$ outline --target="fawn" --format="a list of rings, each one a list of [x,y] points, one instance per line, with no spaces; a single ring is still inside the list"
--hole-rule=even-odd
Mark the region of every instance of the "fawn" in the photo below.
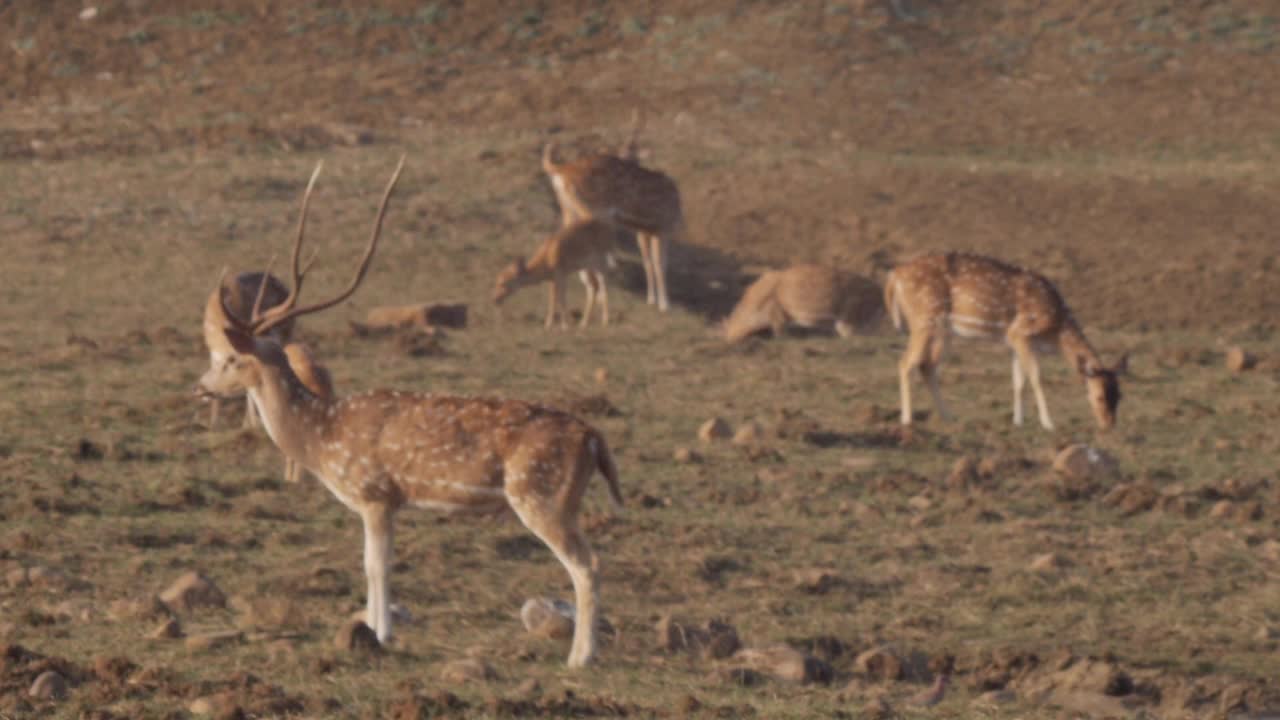
[[[580,326],[586,328],[598,294],[601,308],[600,312],[602,325],[608,326],[608,304],[605,269],[613,266],[612,254],[614,225],[589,219],[569,224],[547,238],[527,261],[523,258],[516,258],[497,275],[492,297],[495,304],[501,304],[507,297],[520,288],[543,282],[550,282],[549,298],[545,327],[551,328],[558,313],[562,328],[566,328],[568,311],[565,305],[565,289],[571,274],[577,271],[586,289],[586,299]]]

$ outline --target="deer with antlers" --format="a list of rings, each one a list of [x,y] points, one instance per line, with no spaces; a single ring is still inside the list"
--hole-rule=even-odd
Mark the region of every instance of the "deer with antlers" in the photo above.
[[[368,245],[348,287],[332,299],[300,307],[296,304],[303,279],[297,260],[303,239],[302,222],[293,247],[293,288],[286,300],[246,323],[226,313],[223,334],[235,353],[201,377],[197,392],[219,395],[245,388],[258,406],[269,434],[284,454],[312,473],[345,505],[360,515],[364,529],[364,561],[368,590],[366,618],[381,643],[392,637],[389,586],[394,514],[406,505],[454,513],[499,513],[509,509],[550,548],[568,572],[576,595],[576,622],[568,664],[575,668],[590,662],[596,650],[598,562],[577,520],[589,479],[598,471],[604,475],[615,508],[622,504],[615,462],[602,434],[581,420],[555,409],[513,400],[457,397],[383,390],[331,400],[312,394],[296,376],[279,344],[264,335],[268,330],[306,314],[322,311],[349,298],[362,282],[377,245],[387,205],[403,167],[402,157],[383,195]]]
[[[548,142],[543,148],[542,167],[550,180],[562,213],[562,225],[567,226],[577,221],[594,218],[612,223],[635,233],[646,277],[647,301],[665,312],[669,308],[666,275],[670,245],[682,241],[686,230],[679,190],[675,182],[666,174],[643,167],[638,163],[636,139],[642,122],[637,114],[631,138],[621,148],[622,157],[604,154],[590,156],[566,163],[555,161],[556,145]]]
[[[1016,426],[1023,423],[1022,391],[1029,378],[1043,428],[1054,429],[1042,388],[1037,353],[1060,352],[1083,378],[1089,403],[1098,425],[1105,430],[1114,426],[1120,395],[1118,379],[1128,364],[1124,357],[1113,367],[1104,366],[1054,285],[1040,274],[984,256],[955,252],[922,254],[892,270],[886,278],[885,302],[895,326],[901,330],[904,319],[911,337],[899,364],[902,424],[912,423],[910,372],[917,367],[927,382],[935,406],[944,421],[950,417],[938,387],[937,372],[950,335],[1006,342],[1012,348],[1013,420]]]
[[[501,304],[507,297],[520,288],[544,282],[550,282],[548,309],[544,327],[551,328],[558,313],[562,329],[567,327],[567,310],[565,300],[565,289],[573,272],[577,272],[586,289],[586,298],[580,326],[584,328],[588,325],[593,307],[598,296],[600,304],[601,325],[609,325],[607,289],[605,278],[606,269],[613,266],[612,248],[615,226],[601,221],[588,219],[567,225],[546,239],[529,259],[517,258],[502,270],[496,278],[492,297],[495,304]]]

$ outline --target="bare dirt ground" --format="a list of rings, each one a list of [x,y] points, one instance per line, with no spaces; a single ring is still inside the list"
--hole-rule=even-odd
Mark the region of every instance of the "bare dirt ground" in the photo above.
[[[1280,711],[1280,573],[1277,292],[1280,12],[1266,2],[911,1],[898,19],[884,2],[700,3],[223,2],[216,9],[127,0],[97,4],[0,2],[0,565],[0,717],[180,717],[197,710],[224,717],[633,716],[1203,717]],[[386,175],[402,152],[409,164],[369,278],[349,305],[303,322],[302,336],[333,370],[340,393],[383,386],[540,399],[578,412],[606,432],[619,458],[629,511],[615,519],[594,487],[586,525],[602,559],[604,612],[614,627],[593,670],[565,671],[566,642],[526,636],[516,613],[527,596],[569,597],[561,566],[517,524],[401,514],[391,594],[414,616],[385,653],[338,651],[332,635],[364,601],[359,522],[316,483],[283,484],[279,456],[262,433],[238,430],[238,414],[214,429],[189,390],[208,362],[197,326],[220,268],[255,269],[286,248],[301,191],[316,160],[327,163],[312,208],[310,238],[323,253],[307,293],[334,292],[347,278]],[[811,333],[724,347],[709,332],[756,271],[794,261],[826,261],[877,277],[897,258],[940,247],[986,252],[1039,269],[1055,281],[1106,358],[1131,353],[1119,429],[1095,436],[1076,378],[1058,359],[1044,362],[1058,432],[1009,424],[1008,358],[1000,349],[957,344],[942,377],[960,421],[897,428],[895,362],[904,342],[888,330],[846,341]],[[558,221],[537,155],[550,138],[567,154],[617,146],[635,107],[644,110],[643,158],[680,182],[691,233],[672,261],[674,311],[662,317],[643,304],[643,279],[632,251],[614,277],[615,326],[566,335],[541,330],[542,292],[525,291],[500,315],[485,302],[493,276],[508,256],[529,251]],[[357,337],[347,326],[375,304],[468,302],[470,326],[438,336]],[[789,647],[806,654],[798,679],[775,678],[723,640],[684,650],[654,628],[664,615],[699,635],[711,620],[731,625],[746,648]],[[171,613],[152,598],[189,569],[205,573],[227,596],[224,606],[177,613],[182,639],[148,637]],[[1114,476],[1073,483],[1050,470],[1054,451],[1076,441],[1096,445],[1118,461]],[[695,430],[712,415],[762,428],[755,443],[700,445]],[[911,704],[953,657],[952,689],[935,707]],[[33,680],[52,669],[69,683],[64,700],[29,696]],[[1258,357],[1253,368],[1233,374],[1223,359],[1234,344]],[[493,670],[468,679],[456,663],[470,657]]]

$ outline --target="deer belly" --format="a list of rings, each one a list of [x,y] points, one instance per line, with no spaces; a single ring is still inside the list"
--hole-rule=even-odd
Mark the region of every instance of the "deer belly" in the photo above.
[[[949,317],[949,326],[952,333],[960,337],[969,338],[998,338],[1002,336],[1007,327],[1006,323],[996,320],[991,320],[975,316],[952,313]]]

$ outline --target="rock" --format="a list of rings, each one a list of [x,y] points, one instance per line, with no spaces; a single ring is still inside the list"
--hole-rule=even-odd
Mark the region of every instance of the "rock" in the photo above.
[[[427,325],[456,329],[463,329],[467,327],[468,321],[468,305],[461,303],[452,304],[435,304],[427,305],[424,311],[424,315]]]
[[[1052,573],[1065,567],[1065,563],[1063,559],[1055,553],[1047,553],[1036,556],[1029,565],[1028,569],[1034,572],[1043,573]]]
[[[978,463],[973,457],[966,455],[956,459],[946,479],[946,486],[953,491],[964,491],[976,485],[979,479]]]
[[[1103,505],[1118,509],[1124,516],[1130,516],[1152,509],[1159,498],[1159,494],[1149,481],[1143,480],[1132,483],[1123,483],[1116,486],[1102,498]]]
[[[200,608],[211,607],[226,607],[226,597],[212,581],[197,571],[192,571],[183,575],[168,588],[160,594],[159,598],[173,613],[186,614]]]
[[[334,638],[334,645],[338,650],[350,652],[376,652],[381,650],[381,645],[377,638],[376,634],[363,620],[349,620],[339,629]]]
[[[235,692],[229,690],[213,695],[200,697],[192,701],[187,708],[192,715],[201,716],[214,716],[222,720],[229,720],[247,717],[244,711],[238,704]]]
[[[708,639],[701,653],[704,657],[712,659],[723,659],[729,657],[738,652],[741,647],[741,642],[735,627],[725,622],[714,619],[709,621],[702,629]]]
[[[658,650],[671,653],[683,651],[688,649],[696,644],[696,640],[690,636],[690,629],[675,620],[670,614],[661,617],[655,627]]]
[[[710,620],[702,627],[689,627],[675,620],[669,615],[664,615],[655,626],[658,646],[660,650],[671,653],[686,651],[707,659],[722,659],[731,656],[740,649],[741,643],[736,630],[731,624],[718,620]]]
[[[93,675],[101,681],[117,685],[122,684],[138,669],[137,665],[127,658],[118,656],[102,655],[94,658],[92,664]]]
[[[854,664],[854,670],[868,679],[877,682],[895,682],[903,678],[904,664],[901,658],[887,645],[865,651],[856,657]]]
[[[170,618],[164,621],[158,626],[148,633],[147,637],[153,639],[175,639],[183,636],[181,625],[177,619]]]
[[[1226,366],[1228,370],[1234,373],[1240,373],[1251,369],[1256,365],[1257,361],[1256,357],[1239,346],[1234,346],[1229,348],[1226,354]]]
[[[794,575],[796,587],[802,591],[811,594],[824,594],[842,583],[842,579],[833,571],[816,568],[795,571]]]
[[[701,456],[690,448],[681,446],[676,448],[673,452],[672,457],[674,462],[682,464],[687,464],[696,463],[701,461]]]
[[[918,513],[922,513],[932,508],[933,502],[928,496],[922,493],[914,496],[908,499],[907,504],[910,508]]]
[[[1209,513],[1210,518],[1240,522],[1249,522],[1261,519],[1263,515],[1263,509],[1261,503],[1257,501],[1241,502],[1224,499],[1214,504]]]
[[[574,630],[574,607],[565,601],[540,597],[527,599],[520,611],[521,620],[528,632],[537,637],[556,639],[566,639],[572,637]]]
[[[719,417],[715,417],[708,420],[701,425],[698,431],[698,437],[704,443],[709,443],[729,438],[731,434],[730,428],[726,421]]]
[[[818,683],[827,684],[831,682],[833,674],[831,666],[820,660],[799,651],[787,645],[776,645],[763,648],[749,648],[740,650],[732,658],[738,664],[781,680],[803,684]]]
[[[243,632],[235,629],[230,631],[220,631],[201,633],[188,636],[184,642],[186,649],[192,652],[202,652],[241,642],[244,638]]]
[[[486,682],[498,679],[497,675],[493,668],[481,660],[474,658],[464,658],[447,663],[442,669],[440,676],[442,681],[452,684],[466,684],[478,682]]]
[[[48,670],[37,676],[28,691],[28,696],[42,700],[64,700],[68,691],[68,687],[66,679],[56,671]]]
[[[759,424],[753,421],[747,421],[740,426],[734,434],[731,441],[733,445],[740,446],[752,446],[757,445],[763,440],[763,430]]]
[[[1074,444],[1065,448],[1057,454],[1053,462],[1053,469],[1058,473],[1071,479],[1097,481],[1112,479],[1119,476],[1119,466],[1113,457],[1104,451],[1084,444]]]
[[[158,596],[147,596],[140,598],[124,598],[116,600],[108,605],[106,613],[108,618],[117,621],[128,621],[140,619],[151,619],[170,616],[171,612],[168,606],[161,601]]]
[[[599,367],[594,370],[593,375],[594,379],[597,384],[603,385],[608,382],[608,372],[606,368]]]

